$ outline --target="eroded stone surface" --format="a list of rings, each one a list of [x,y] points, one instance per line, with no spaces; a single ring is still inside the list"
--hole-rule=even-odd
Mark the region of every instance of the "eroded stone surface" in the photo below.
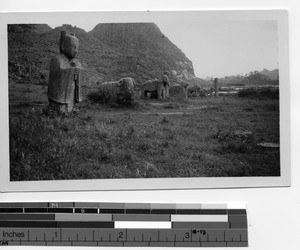
[[[136,97],[135,91],[136,85],[136,83],[134,79],[130,77],[125,77],[127,78],[123,78],[118,81],[106,82],[100,84],[99,89],[99,93],[101,97],[102,102],[114,102],[120,104],[134,104]]]
[[[63,114],[67,114],[75,110],[75,104],[82,100],[80,87],[82,83],[82,66],[80,62],[75,58],[78,52],[79,46],[79,40],[72,34],[68,34],[62,30],[60,41],[60,55],[56,56],[51,60],[50,67],[50,73],[48,86],[48,90],[49,108],[52,113]]]

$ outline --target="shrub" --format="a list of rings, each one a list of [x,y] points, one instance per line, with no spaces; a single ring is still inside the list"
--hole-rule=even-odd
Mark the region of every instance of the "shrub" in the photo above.
[[[92,92],[88,94],[87,97],[90,101],[97,103],[101,103],[102,101],[101,97],[99,93],[100,92]]]
[[[131,92],[124,90],[120,91],[122,92],[117,93],[116,102],[117,104],[127,106],[133,106],[137,105],[137,102],[135,98],[135,94],[134,96]]]

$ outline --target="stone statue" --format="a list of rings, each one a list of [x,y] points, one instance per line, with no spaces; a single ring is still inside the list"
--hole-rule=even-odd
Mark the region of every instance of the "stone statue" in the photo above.
[[[147,97],[150,92],[150,97],[153,93],[153,95],[157,97],[154,97],[160,100],[164,99],[169,98],[170,81],[169,80],[168,75],[167,77],[168,72],[164,72],[164,73],[160,79],[157,79],[149,80],[143,83],[141,86],[142,97]]]
[[[169,96],[170,82],[168,76],[168,71],[165,71],[162,77],[162,81],[165,89],[165,98],[169,98]]]
[[[137,88],[137,85],[134,79],[130,77],[126,77],[121,79],[117,81],[105,82],[100,84],[99,89],[99,97],[101,98],[101,102],[105,102],[116,103],[122,105],[133,105],[135,102],[135,88]]]
[[[50,64],[50,74],[49,78],[48,89],[49,111],[60,115],[64,114],[68,114],[74,111],[75,104],[82,100],[80,87],[82,83],[82,67],[80,62],[75,58],[78,52],[79,45],[79,41],[74,34],[67,34],[66,31],[62,31],[60,39],[60,55],[53,58]]]

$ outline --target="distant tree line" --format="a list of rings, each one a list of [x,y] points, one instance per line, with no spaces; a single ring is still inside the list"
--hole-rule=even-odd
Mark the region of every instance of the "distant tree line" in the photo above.
[[[244,75],[244,76],[239,74],[235,76],[227,76],[223,78],[220,78],[219,81],[222,85],[241,86],[250,85],[277,85],[279,84],[279,80],[273,80],[271,79],[267,76],[257,71],[252,71],[249,73]]]

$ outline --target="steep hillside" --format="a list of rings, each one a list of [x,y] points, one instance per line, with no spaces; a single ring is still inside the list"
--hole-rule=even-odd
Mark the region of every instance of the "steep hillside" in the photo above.
[[[15,33],[30,32],[28,33],[33,32],[39,34],[52,30],[52,29],[49,25],[45,24],[21,24],[17,25],[8,25],[8,32]]]
[[[78,57],[84,68],[84,82],[88,85],[95,83],[101,76],[99,76],[98,71],[93,64],[93,59],[97,53],[104,50],[110,52],[106,45],[102,43],[82,29],[68,25],[64,25],[51,30],[51,28],[43,32],[36,32],[36,30],[42,31],[42,25],[8,25],[8,48],[9,70],[9,77],[11,81],[24,83],[47,84],[49,71],[49,65],[51,58],[59,53],[59,40],[61,31],[65,30],[76,35],[80,41],[80,47]]]
[[[132,24],[98,24],[91,32],[87,32],[75,26],[65,25],[53,29],[45,24],[34,24],[8,25],[8,37],[9,77],[12,82],[43,84],[47,84],[49,71],[49,62],[54,55],[59,54],[59,37],[62,30],[73,33],[77,36],[80,42],[80,46],[78,57],[84,68],[84,83],[87,85],[93,85],[98,81],[102,82],[112,80],[116,80],[122,77],[129,76],[134,78],[139,82],[154,78],[160,77],[164,70],[168,70],[172,73],[171,80],[176,81],[179,79],[194,79],[194,71],[191,61],[185,57],[184,53],[162,34],[157,26],[152,23],[136,23]]]
[[[112,23],[108,24],[98,24],[90,33],[100,41],[111,46],[115,51],[123,55],[122,57],[112,58],[116,66],[119,65],[118,71],[122,74],[133,72],[137,75],[137,78],[145,79],[161,75],[163,70],[167,70],[171,71],[173,76],[175,76],[190,79],[194,77],[194,72],[192,62],[185,56],[183,52],[172,43],[159,29],[154,23]]]

